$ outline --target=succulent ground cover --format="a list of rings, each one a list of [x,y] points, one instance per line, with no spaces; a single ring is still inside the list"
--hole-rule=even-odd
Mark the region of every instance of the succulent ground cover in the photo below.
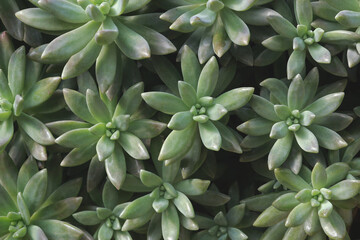
[[[0,7],[0,240],[208,240],[355,240],[359,238],[360,174],[360,73],[360,4],[357,0],[9,0],[2,0]]]

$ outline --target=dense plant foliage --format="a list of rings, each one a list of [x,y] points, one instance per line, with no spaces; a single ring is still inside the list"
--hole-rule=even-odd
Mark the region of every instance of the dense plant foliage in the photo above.
[[[360,57],[360,2],[356,0],[22,0],[2,0],[0,4],[1,33],[0,38],[0,240],[162,240],[346,240],[359,238],[353,230],[360,221],[357,211],[360,205],[360,86],[358,82]]]

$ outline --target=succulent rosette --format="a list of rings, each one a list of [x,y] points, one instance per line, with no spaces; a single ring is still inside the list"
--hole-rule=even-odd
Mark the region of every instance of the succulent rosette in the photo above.
[[[143,15],[123,16],[123,14],[127,14],[143,8],[150,0],[131,0],[127,1],[117,0],[81,0],[77,1],[63,0],[30,0],[37,8],[30,8],[17,12],[16,15],[21,21],[28,25],[46,32],[61,35],[57,37],[48,44],[41,46],[39,50],[42,52],[41,61],[55,63],[66,62],[65,66],[62,71],[62,79],[68,79],[76,76],[89,69],[96,61],[96,71],[98,81],[104,81],[113,82],[115,77],[117,65],[121,64],[121,59],[117,52],[118,47],[123,54],[132,59],[139,59],[148,58],[153,54],[161,55],[170,53],[176,50],[175,46],[164,36],[148,26],[152,26],[153,22],[157,22],[158,15],[154,14]]]
[[[21,47],[15,50],[7,34],[5,32],[1,34],[0,44],[1,52],[3,53],[1,61],[0,78],[0,152],[3,151],[8,144],[13,138],[15,129],[17,125],[25,144],[33,156],[39,160],[47,160],[47,154],[44,146],[50,145],[54,144],[54,138],[50,131],[34,114],[43,112],[47,110],[46,103],[53,95],[61,81],[60,77],[48,77],[41,80],[42,65],[31,61],[25,56],[25,47]]]
[[[360,6],[358,2],[352,0],[342,4],[336,1],[326,1],[317,1],[312,3],[313,10],[315,15],[319,17],[311,24],[315,27],[321,27],[329,31],[338,29],[342,30],[346,30],[353,31],[358,34],[360,33],[360,24],[359,20],[360,12]],[[346,58],[348,63],[348,67],[351,68],[357,65],[360,61],[360,44],[358,39],[356,42],[349,43],[345,41],[339,43],[343,46],[340,51],[344,50],[344,54],[346,54]]]
[[[188,45],[195,40],[198,51],[199,60],[201,64],[205,63],[215,53],[218,57],[222,57],[230,48],[234,44],[241,46],[248,46],[250,39],[250,31],[246,23],[246,19],[253,20],[250,16],[261,10],[258,6],[272,1],[259,1],[255,0],[247,1],[209,0],[185,0],[175,7],[170,9],[161,15],[160,18],[171,23],[170,29],[176,31],[184,33],[194,32],[188,40]]]
[[[229,209],[227,213],[222,211],[218,212],[213,219],[205,217],[195,216],[197,221],[200,229],[205,229],[195,234],[192,238],[194,240],[206,240],[204,239],[213,240],[220,240],[224,239],[239,240],[245,240],[249,237],[237,227],[243,219],[245,215],[245,204],[238,204]]]
[[[346,164],[342,163],[335,163],[326,168],[321,163],[317,163],[310,174],[304,179],[296,175],[287,169],[275,169],[275,173],[277,180],[291,191],[286,192],[275,200],[270,207],[265,210],[257,219],[254,223],[254,226],[263,227],[271,227],[264,233],[263,238],[271,238],[276,234],[279,239],[289,239],[290,236],[297,236],[297,239],[325,239],[327,235],[331,239],[344,239],[349,238],[347,234],[346,227],[347,221],[345,217],[358,203],[352,199],[360,192],[360,180],[343,180],[348,173],[348,168]]]
[[[61,185],[58,184],[57,174],[52,175],[48,174],[48,169],[39,170],[36,161],[31,157],[26,161],[18,171],[13,162],[6,152],[0,153],[0,165],[1,169],[7,169],[0,176],[0,238],[10,240],[22,239],[39,240],[72,240],[89,239],[84,236],[84,232],[78,228],[62,220],[67,218],[77,210],[81,203],[83,197],[76,197],[80,189],[81,183],[81,179],[72,180]],[[56,171],[61,172],[57,167]]]
[[[328,86],[317,92],[318,82],[318,72],[315,67],[304,79],[298,74],[291,82],[288,87],[284,81],[272,78],[264,80],[261,85],[271,93],[266,96],[260,96],[254,95],[249,103],[252,109],[256,113],[254,117],[238,126],[237,129],[247,135],[242,142],[242,147],[252,148],[251,152],[242,154],[240,161],[253,161],[269,153],[268,158],[268,166],[270,170],[280,167],[285,161],[294,173],[298,173],[302,165],[302,152],[311,153],[319,153],[319,146],[331,150],[337,150],[347,146],[346,142],[337,132],[347,127],[351,123],[352,118],[345,114],[333,112],[340,106],[344,96],[343,90],[345,82],[341,81]]]
[[[160,151],[159,160],[181,159],[188,153],[194,142],[200,139],[204,146],[209,150],[218,151],[222,148],[226,150],[238,153],[242,153],[238,138],[225,124],[220,121],[228,112],[238,109],[247,103],[251,97],[254,89],[250,87],[238,88],[232,90],[224,93],[217,97],[211,96],[216,88],[219,76],[219,67],[215,57],[211,58],[202,69],[195,55],[190,48],[186,47],[182,57],[182,70],[184,81],[178,81],[178,91],[181,97],[165,92],[147,92],[142,94],[144,101],[153,108],[161,112],[172,116],[167,127],[173,130],[167,137]]]
[[[354,43],[360,41],[360,35],[351,31],[341,30],[326,31],[320,27],[312,28],[311,24],[313,20],[313,12],[310,0],[295,0],[295,12],[297,24],[296,26],[279,14],[270,14],[267,18],[269,23],[278,34],[271,37],[263,41],[262,44],[270,50],[284,52],[282,51],[293,50],[287,62],[287,78],[291,79],[304,70],[306,57],[308,52],[313,60],[321,65],[325,70],[329,71],[335,75],[346,76],[347,73],[342,71],[333,71],[342,67],[340,60],[336,58],[332,60],[332,55],[329,49],[322,44],[325,43],[331,44],[344,43]]]
[[[144,225],[149,222],[147,233],[148,238],[160,239],[162,235],[164,240],[179,239],[180,229],[183,228],[192,231],[198,230],[198,225],[194,220],[195,212],[190,198],[204,195],[211,181],[194,178],[183,180],[180,175],[179,167],[181,163],[177,162],[167,166],[153,158],[157,174],[143,169],[139,171],[139,178],[131,175],[127,177],[123,186],[123,191],[141,192],[148,194],[138,197],[127,205],[120,214],[120,218],[127,219],[122,226],[122,231],[128,231],[136,229]]]
[[[60,145],[72,149],[65,157],[60,165],[66,167],[78,166],[92,159],[90,165],[88,173],[88,192],[97,186],[102,179],[102,174],[105,169],[110,182],[119,190],[125,179],[126,173],[125,151],[132,158],[140,160],[148,159],[149,155],[146,147],[140,138],[145,139],[150,139],[158,135],[166,128],[166,124],[156,121],[142,118],[142,114],[136,114],[142,101],[141,94],[145,86],[140,82],[129,88],[122,96],[119,100],[115,96],[111,101],[107,96],[97,92],[97,89],[87,89],[86,96],[81,93],[71,89],[65,89],[63,90],[66,103],[70,109],[80,120],[66,120],[53,122],[48,124],[49,128],[60,136],[54,141]]]
[[[97,207],[93,206],[86,207],[86,210],[78,212],[73,214],[73,216],[77,221],[83,225],[88,226],[97,226],[97,229],[94,235],[94,239],[99,240],[121,239],[125,239],[132,240],[133,239],[129,232],[121,230],[122,225],[125,221],[119,218],[119,217],[124,208],[129,204],[123,202],[127,201],[132,195],[132,193],[128,192],[119,191],[107,180],[101,192],[102,198],[102,205]]]

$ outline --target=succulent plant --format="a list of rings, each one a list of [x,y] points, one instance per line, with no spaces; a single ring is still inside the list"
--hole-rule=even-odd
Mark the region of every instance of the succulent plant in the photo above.
[[[353,203],[352,198],[358,194],[360,189],[360,180],[343,180],[349,171],[345,163],[336,163],[326,168],[319,162],[314,167],[311,173],[310,179],[304,179],[296,175],[287,169],[275,169],[275,175],[279,182],[292,191],[285,192],[272,203],[272,205],[263,212],[254,223],[254,226],[263,227],[275,226],[270,228],[264,233],[263,237],[271,237],[275,234],[284,235],[283,239],[287,239],[290,235],[303,236],[300,238],[305,239],[307,235],[313,237],[323,239],[327,236],[331,239],[343,239],[347,236],[345,221],[342,216],[343,212],[349,211],[357,205]]]
[[[179,239],[180,226],[190,230],[198,230],[197,224],[193,220],[195,213],[191,202],[188,197],[200,195],[206,192],[210,182],[208,181],[197,179],[176,180],[176,176],[179,171],[179,164],[175,164],[168,166],[158,166],[159,171],[163,174],[159,176],[151,172],[144,170],[140,170],[140,180],[148,189],[149,193],[136,199],[126,206],[120,215],[121,218],[127,219],[122,228],[123,231],[134,229],[135,226],[138,227],[150,221],[150,226],[148,230],[148,237],[157,237],[161,228],[162,235],[165,240],[174,239]]]
[[[119,218],[120,214],[127,205],[127,203],[123,203],[131,197],[132,193],[119,191],[108,181],[104,185],[102,192],[102,201],[103,205],[98,207],[91,206],[86,210],[75,213],[73,216],[77,221],[86,226],[90,226],[97,225],[98,227],[94,235],[94,239],[108,240],[113,239],[133,239],[128,231],[121,231],[123,220]]]
[[[83,197],[76,197],[80,189],[81,183],[81,179],[75,179],[56,187],[56,179],[48,175],[47,168],[39,171],[35,160],[31,157],[26,161],[18,171],[11,159],[6,152],[0,153],[0,163],[1,169],[6,168],[6,173],[1,174],[0,179],[1,204],[0,209],[0,239],[26,239],[37,240],[41,239],[58,240],[80,240],[84,235],[83,231],[76,227],[68,223],[60,220],[65,219],[77,210],[81,203]]]
[[[238,109],[248,102],[253,92],[254,88],[237,88],[224,93],[217,97],[211,97],[217,84],[219,73],[219,68],[215,57],[211,58],[202,69],[195,55],[190,48],[186,47],[183,54],[182,61],[182,69],[184,81],[178,81],[178,88],[181,98],[169,93],[163,92],[150,92],[142,93],[142,97],[147,104],[161,112],[172,115],[171,119],[168,124],[168,127],[173,130],[166,139],[160,151],[159,160],[182,159],[190,149],[195,139],[200,138],[204,146],[208,149],[218,152],[220,148],[238,153],[242,152],[241,148],[235,135],[220,120],[229,112]]]
[[[96,73],[99,81],[104,81],[113,82],[115,77],[117,67],[121,62],[120,57],[117,53],[118,47],[121,52],[131,59],[138,59],[149,58],[152,54],[166,54],[176,51],[175,47],[168,39],[158,32],[148,27],[155,18],[156,21],[156,16],[152,15],[145,15],[121,16],[124,14],[130,13],[142,8],[150,1],[148,0],[132,0],[128,1],[114,0],[82,0],[78,1],[56,0],[30,0],[37,8],[30,8],[19,11],[15,14],[21,21],[28,25],[48,33],[53,33],[59,36],[48,44],[41,46],[42,53],[41,58],[44,61],[57,63],[62,62],[66,62],[62,74],[62,78],[66,79],[74,77],[89,69],[96,60]]]
[[[18,127],[26,145],[35,158],[39,160],[47,160],[47,155],[44,146],[54,144],[54,138],[47,126],[34,116],[35,113],[45,110],[44,103],[51,98],[61,81],[60,77],[48,77],[41,80],[42,65],[27,59],[25,53],[25,47],[23,46],[14,51],[12,44],[6,33],[2,33],[0,46],[4,54],[1,61],[0,78],[0,151],[4,151],[5,148],[12,139],[14,134],[15,124],[16,122]]]
[[[274,51],[285,51],[289,49],[293,50],[291,53],[287,63],[287,78],[291,79],[304,70],[307,51],[310,54],[313,60],[320,64],[330,64],[332,61],[332,55],[330,51],[319,43],[326,43],[335,44],[339,42],[358,42],[360,39],[360,35],[351,31],[341,30],[325,31],[319,27],[313,29],[311,25],[313,19],[312,6],[310,0],[295,0],[295,12],[297,23],[296,27],[285,18],[278,14],[271,14],[267,17],[270,25],[278,34],[271,37],[263,41],[262,44],[266,47]]]
[[[143,119],[141,114],[136,114],[142,100],[140,95],[143,91],[143,83],[141,82],[129,88],[117,102],[117,97],[111,100],[105,95],[97,93],[90,89],[86,90],[86,96],[74,90],[68,89],[63,90],[66,103],[74,114],[83,121],[65,120],[47,124],[52,130],[57,132],[60,136],[54,142],[65,147],[74,149],[61,161],[61,166],[69,167],[81,165],[91,159],[91,165],[89,169],[88,190],[90,191],[97,186],[99,179],[93,180],[96,182],[91,182],[94,175],[99,175],[105,169],[110,182],[119,190],[125,179],[126,173],[126,164],[124,151],[133,158],[142,160],[150,158],[146,147],[140,138],[149,139],[154,137],[161,133],[166,126],[164,123],[148,119]]]
[[[265,155],[269,151],[268,160],[268,166],[270,170],[280,167],[285,161],[289,162],[291,168],[295,173],[299,173],[302,163],[302,151],[310,153],[319,153],[319,146],[332,150],[336,150],[347,146],[346,141],[336,132],[348,126],[353,119],[348,115],[334,112],[340,105],[344,95],[340,82],[337,87],[329,87],[317,93],[318,79],[318,71],[315,67],[306,77],[304,81],[299,74],[293,79],[288,87],[283,81],[272,78],[265,80],[260,84],[271,93],[267,96],[262,97],[255,95],[251,99],[249,104],[256,114],[256,117],[245,122],[237,127],[238,130],[249,135],[242,141],[242,146],[251,148],[256,147],[264,149],[260,154]],[[249,157],[253,160],[261,156]],[[247,157],[243,155],[245,162]]]
[[[168,10],[160,16],[161,19],[172,23],[169,29],[184,33],[195,32],[191,36],[197,40],[199,60],[201,64],[205,63],[215,53],[218,57],[222,57],[230,48],[233,44],[241,46],[247,46],[250,41],[250,31],[246,23],[246,19],[251,19],[251,15],[261,11],[257,6],[273,1],[241,1],[215,0],[185,0],[177,4],[177,6]]]

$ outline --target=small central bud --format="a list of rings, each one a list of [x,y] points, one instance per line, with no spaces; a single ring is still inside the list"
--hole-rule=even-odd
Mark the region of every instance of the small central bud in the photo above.
[[[118,217],[114,216],[110,216],[109,219],[108,217],[105,223],[107,227],[112,229],[116,231],[121,230],[121,226],[120,219]]]
[[[331,198],[331,194],[332,194],[331,190],[330,190],[326,188],[321,188],[320,190],[316,189],[313,189],[311,193],[312,197],[311,202],[312,207],[316,207],[320,206],[323,201],[324,203],[324,200],[330,200]]]
[[[16,212],[10,212],[7,214],[7,218],[11,221],[9,226],[8,231],[12,237],[13,238],[17,239],[21,239],[25,236],[27,232],[27,228],[26,225],[23,220],[20,213]]]

